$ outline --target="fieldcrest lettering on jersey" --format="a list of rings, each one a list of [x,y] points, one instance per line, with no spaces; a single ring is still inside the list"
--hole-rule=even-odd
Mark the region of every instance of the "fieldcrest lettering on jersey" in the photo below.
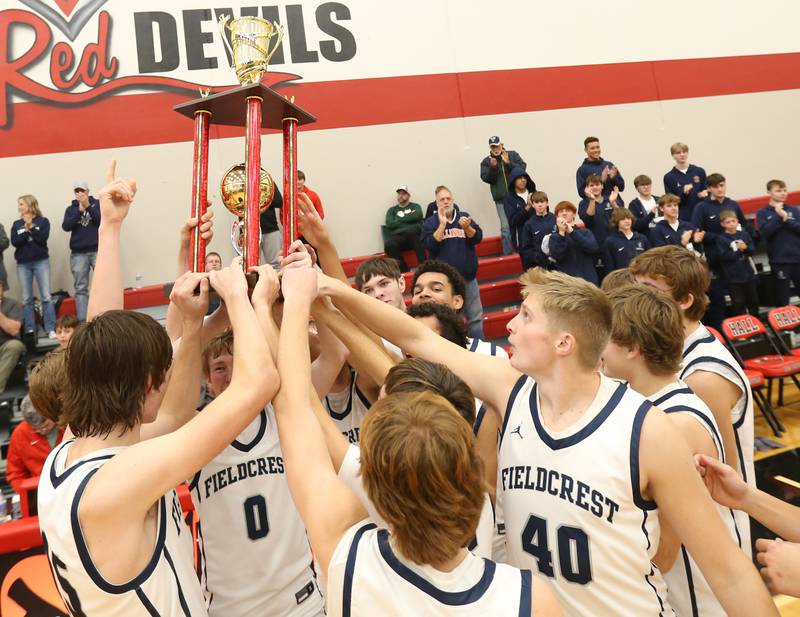
[[[504,467],[501,474],[503,490],[527,490],[544,492],[575,505],[599,518],[605,519],[609,523],[614,524],[614,514],[619,511],[619,504],[584,482],[577,480],[566,474],[542,467],[522,466]]]
[[[205,498],[239,481],[264,475],[279,474],[284,474],[285,470],[282,457],[278,456],[256,458],[224,468],[218,471],[204,479]]]

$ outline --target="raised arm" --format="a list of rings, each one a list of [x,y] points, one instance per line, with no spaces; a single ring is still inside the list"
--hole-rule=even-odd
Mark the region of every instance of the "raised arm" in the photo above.
[[[98,247],[96,265],[88,302],[87,319],[91,320],[102,312],[113,309],[122,309],[124,305],[123,282],[120,254],[120,236],[122,224],[127,215],[137,190],[136,180],[125,180],[116,177],[116,161],[112,159],[106,173],[106,184],[100,192],[99,196],[102,218],[98,233]]]
[[[510,365],[508,360],[472,353],[444,339],[424,325],[393,307],[352,289],[349,285],[320,274],[320,293],[331,297],[337,306],[350,312],[372,331],[394,343],[413,356],[445,364],[465,381],[476,396],[497,410],[505,410],[509,393],[520,376]]]
[[[228,388],[190,421],[174,432],[136,444],[122,451],[101,468],[88,486],[81,507],[81,521],[88,519],[111,526],[129,525],[143,520],[151,506],[163,495],[205,465],[235,439],[273,397],[279,386],[279,378],[254,312],[247,297],[247,284],[240,266],[209,273],[209,281],[227,304],[235,339],[233,354],[233,376]]]
[[[298,222],[303,235],[314,247],[317,253],[320,266],[327,275],[347,283],[347,277],[342,267],[337,250],[323,221],[307,196],[302,193],[298,197],[297,204]]]
[[[321,428],[311,409],[310,390],[310,363],[308,351],[308,320],[311,304],[316,294],[316,271],[307,266],[293,267],[289,264],[283,267],[282,288],[285,302],[278,356],[278,367],[283,384],[274,402],[288,483],[294,503],[307,529],[312,549],[324,572],[327,572],[331,556],[345,531],[358,521],[366,517],[366,513],[355,495],[337,477],[330,460]]]
[[[777,616],[775,605],[751,562],[733,542],[701,479],[695,471],[690,450],[662,411],[656,408],[650,410],[643,422],[639,447],[639,456],[644,492],[658,504],[659,513],[675,531],[697,563],[713,591],[728,615],[735,617]]]

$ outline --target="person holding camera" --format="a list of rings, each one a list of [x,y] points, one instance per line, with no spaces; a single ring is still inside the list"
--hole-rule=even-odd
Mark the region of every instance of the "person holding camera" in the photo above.
[[[480,168],[480,174],[481,180],[489,185],[492,198],[495,203],[497,214],[500,221],[502,248],[504,256],[514,253],[509,224],[504,209],[504,201],[509,189],[509,172],[514,167],[520,167],[522,171],[526,171],[527,164],[517,152],[506,150],[499,136],[489,137],[489,155],[482,160]]]

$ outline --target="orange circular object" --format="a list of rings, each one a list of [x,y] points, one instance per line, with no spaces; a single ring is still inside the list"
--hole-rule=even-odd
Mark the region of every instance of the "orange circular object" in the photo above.
[[[247,179],[245,169],[245,164],[238,164],[231,167],[222,177],[220,189],[223,204],[233,214],[239,218],[243,218],[246,209],[245,190]],[[260,183],[259,212],[264,212],[272,203],[275,191],[275,182],[269,173],[261,167],[260,172]]]

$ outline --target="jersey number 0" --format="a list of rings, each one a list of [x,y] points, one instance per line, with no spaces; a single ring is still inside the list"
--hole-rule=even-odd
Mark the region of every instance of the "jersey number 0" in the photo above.
[[[260,495],[255,495],[248,498],[244,501],[244,513],[248,536],[252,540],[262,539],[268,535],[270,530],[268,516],[267,504],[264,496]]]

